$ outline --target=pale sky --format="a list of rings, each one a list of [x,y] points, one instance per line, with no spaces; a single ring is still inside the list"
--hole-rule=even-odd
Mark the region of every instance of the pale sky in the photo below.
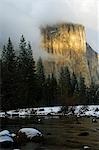
[[[40,33],[39,29],[40,25],[53,24],[60,22],[70,22],[82,24],[85,26],[86,30],[87,41],[95,51],[99,52],[99,0],[0,0],[0,44],[6,42],[9,36],[10,36],[14,43],[19,42],[20,37],[23,33],[27,40],[31,41],[34,51],[34,53],[38,55],[38,47],[40,40]]]

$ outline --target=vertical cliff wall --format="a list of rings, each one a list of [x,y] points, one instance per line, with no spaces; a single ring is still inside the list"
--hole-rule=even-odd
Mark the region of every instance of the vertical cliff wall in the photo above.
[[[42,44],[43,48],[47,50],[48,53],[51,53],[56,55],[60,54],[58,55],[65,55],[68,50],[73,50],[77,52],[78,51],[83,53],[86,52],[86,46],[85,31],[84,26],[76,24],[75,25],[73,24],[60,24],[62,25],[58,25],[52,26],[53,27],[47,26],[47,27],[42,29],[43,40]]]
[[[84,26],[77,24],[60,24],[52,26],[48,26],[46,27],[41,29],[42,37],[42,45],[41,43],[43,50],[47,51],[48,57],[44,62],[45,69],[47,74],[49,74],[53,72],[57,75],[59,71],[61,66],[65,65],[68,66],[68,67],[71,72],[75,72],[75,74],[79,77],[80,73],[85,79],[86,85],[90,85],[92,80],[95,82],[97,82],[98,78],[97,67],[97,55],[88,45],[88,43],[86,46],[86,39],[85,30]]]
[[[99,55],[98,56],[97,52],[94,51],[88,43],[86,43],[86,47],[87,49],[86,54],[89,68],[91,78],[93,82],[98,83],[99,83],[99,57],[98,59]]]

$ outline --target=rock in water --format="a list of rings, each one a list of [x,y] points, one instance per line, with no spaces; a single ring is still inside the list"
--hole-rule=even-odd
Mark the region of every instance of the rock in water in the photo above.
[[[0,147],[5,148],[9,148],[13,146],[13,142],[14,142],[9,131],[7,130],[3,130],[5,131],[1,131],[0,134]]]
[[[90,147],[86,145],[87,146],[82,147],[85,149],[83,150],[87,149],[90,149]]]
[[[18,139],[18,140],[20,143],[28,141],[41,142],[43,138],[43,136],[41,132],[33,128],[23,128],[19,130],[17,135]]]
[[[6,136],[4,135],[11,136],[10,132],[8,130],[4,130],[0,132],[0,136]]]
[[[96,118],[93,118],[92,121],[92,123],[97,123],[97,122]]]

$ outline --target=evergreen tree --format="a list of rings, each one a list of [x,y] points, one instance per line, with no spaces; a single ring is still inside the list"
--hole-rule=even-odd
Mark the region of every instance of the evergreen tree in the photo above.
[[[50,75],[48,75],[47,79],[45,81],[45,88],[44,92],[45,90],[44,101],[45,99],[44,103],[48,106],[52,106],[57,104],[57,92],[58,88],[57,81],[54,75],[52,74]]]
[[[78,82],[77,81],[76,75],[75,75],[73,71],[71,82],[72,88],[72,92],[73,94],[75,90],[76,90]]]
[[[8,41],[7,46],[5,46],[3,47],[2,56],[2,67],[1,69],[2,73],[2,77],[1,75],[2,79],[2,101],[1,106],[2,104],[2,109],[6,109],[5,110],[7,109],[16,108],[16,102],[17,104],[16,99],[16,57],[14,49],[11,41],[9,37]]]
[[[49,74],[45,81],[45,90],[44,88],[45,93],[44,98],[44,102],[46,106],[50,106],[51,104],[50,100],[51,101],[50,88],[51,79],[50,81],[50,75]]]
[[[79,106],[79,89],[78,80],[77,83],[76,82],[75,87],[73,93],[73,99],[74,103],[72,103],[77,105],[78,104]]]
[[[58,88],[57,81],[53,73],[50,78],[50,105],[56,105],[57,103],[57,92]]]
[[[45,77],[44,68],[41,57],[40,57],[37,63],[36,69],[37,77],[38,80],[40,85],[42,86],[42,85],[45,81]]]
[[[18,93],[20,101],[20,106],[25,107],[30,107],[31,105],[35,105],[36,103],[36,77],[35,70],[36,72],[35,67],[35,62],[33,58],[32,51],[30,43],[28,43],[28,46],[25,39],[23,35],[22,36],[20,40],[20,46],[19,44],[20,51],[19,55],[18,64],[19,80],[19,84]]]
[[[66,85],[65,80],[65,76],[63,67],[62,66],[60,72],[59,77],[59,81],[60,91],[61,97],[65,92],[66,88],[65,87]]]
[[[72,89],[71,82],[70,73],[68,69],[68,67],[63,67],[65,68],[61,68],[60,72],[59,81],[60,91],[61,99],[63,99],[63,103],[65,103],[69,96],[70,97],[72,94]]]
[[[44,92],[45,86],[44,88],[45,84],[45,78],[44,67],[42,61],[42,60],[40,57],[37,63],[36,70],[37,78],[38,88],[38,92],[37,90],[38,94],[37,96],[39,97],[37,97],[40,102],[41,104],[43,100],[44,103],[44,99],[45,91]]]
[[[82,104],[86,104],[86,88],[85,81],[84,76],[83,78],[80,74],[79,83],[79,102]]]
[[[92,82],[89,88],[88,87],[86,91],[87,103],[90,104],[96,104],[97,102],[97,95],[96,97],[97,94],[96,93],[97,89],[95,84]]]
[[[96,90],[95,94],[96,102],[95,100],[96,104],[99,104],[99,83],[96,87]]]

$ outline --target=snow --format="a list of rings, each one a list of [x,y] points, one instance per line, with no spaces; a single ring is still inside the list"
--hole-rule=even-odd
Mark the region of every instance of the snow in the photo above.
[[[33,115],[38,115],[42,116],[45,115],[45,116],[49,114],[56,115],[62,115],[62,113],[59,114],[58,112],[60,111],[62,106],[56,106],[52,107],[44,107],[32,108],[28,108],[13,110],[7,111],[7,118],[8,117],[27,117]],[[65,115],[72,115],[72,113],[71,109],[75,110],[74,111],[74,114],[79,117],[80,116],[88,116],[99,117],[99,105],[80,105],[76,106],[69,106],[68,109],[68,113]],[[6,115],[4,112],[0,112],[0,117],[5,117]]]
[[[4,130],[0,132],[0,136],[4,136],[5,135],[10,136],[10,132],[8,130]]]
[[[9,117],[15,116],[19,116],[19,111],[15,110],[9,110],[11,111],[7,111],[7,115],[11,116]]]
[[[10,142],[14,142],[12,138],[6,135],[2,136],[0,136],[0,143],[3,142],[9,141]]]
[[[13,133],[12,132],[11,137],[15,137],[16,135],[17,134]]]
[[[11,135],[9,131],[7,130],[3,130],[5,131],[1,131],[0,134],[0,143],[3,142],[10,141],[8,142],[13,142],[13,138],[12,140]]]
[[[19,112],[19,117],[28,115],[29,113],[30,112],[23,111],[21,112]]]
[[[84,145],[84,149],[89,149],[90,147],[86,145],[85,147]]]
[[[55,115],[57,112],[58,114],[59,109],[60,111],[60,106],[55,106],[57,107],[45,107],[37,108],[37,113],[35,114],[40,115],[48,115],[49,113]]]
[[[19,134],[21,131],[21,133],[25,133],[25,134],[27,137],[28,138],[32,139],[33,137],[38,136],[42,136],[42,133],[37,130],[33,128],[23,128],[19,130]]]
[[[5,117],[5,112],[0,112],[0,117]]]
[[[82,105],[80,106],[75,106],[75,115],[84,116],[88,116],[99,117],[99,105],[87,105],[89,106],[85,105],[87,106]]]

